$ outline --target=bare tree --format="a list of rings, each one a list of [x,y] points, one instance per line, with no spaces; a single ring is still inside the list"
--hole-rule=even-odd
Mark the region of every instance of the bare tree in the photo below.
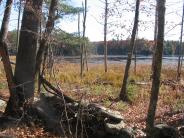
[[[8,53],[6,40],[7,38],[8,30],[9,20],[11,12],[11,10],[13,2],[12,0],[7,0],[5,10],[3,19],[1,27],[0,38],[0,54],[2,58],[2,60],[4,67],[5,71],[8,84],[9,88],[10,92],[11,91],[13,83],[13,74],[11,66],[9,57]]]
[[[13,4],[13,0],[7,0],[6,3],[6,5],[3,19],[1,27],[0,36],[0,55],[1,55],[4,68],[6,74],[6,78],[8,83],[8,87],[10,92],[10,97],[12,102],[11,103],[9,102],[7,103],[15,106],[16,106],[14,98],[15,90],[15,84],[13,76],[13,73],[10,61],[7,47],[7,43],[6,42],[8,30],[9,20],[11,12],[12,4]],[[4,112],[8,113],[7,110]],[[13,107],[12,109],[14,109]]]
[[[127,93],[127,86],[129,74],[130,67],[131,63],[132,57],[133,52],[135,43],[136,34],[138,26],[139,12],[140,0],[136,0],[135,18],[134,23],[134,24],[131,36],[130,45],[128,53],[128,56],[126,66],[124,75],[123,82],[119,97],[120,97],[121,100],[125,101],[129,101]]]
[[[87,10],[87,0],[85,0],[85,2],[84,6],[83,6],[82,6],[84,10],[83,13],[83,33],[82,38],[83,40],[81,46],[81,71],[80,75],[81,73],[81,79],[83,77],[84,65],[86,62],[86,67],[88,71],[87,58],[87,52],[85,40],[86,28],[86,24]],[[84,56],[85,58],[85,63],[84,60]],[[83,3],[81,4],[83,5]]]
[[[83,55],[82,51],[83,52],[81,43],[81,39],[80,28],[80,12],[78,12],[78,33],[79,41],[78,39],[79,43],[81,52],[80,56],[81,56],[80,59],[80,75],[82,79],[83,76]]]
[[[151,75],[151,79],[153,76],[153,72],[155,61],[154,62],[155,58],[156,44],[157,35],[158,27],[158,14],[157,5],[156,3],[155,10],[155,21],[154,34],[154,44],[153,51],[152,62]],[[156,1],[157,3],[157,0]]]
[[[134,73],[136,76],[137,68],[137,50],[138,36],[138,29],[137,27],[136,39],[135,37],[136,40],[134,46],[135,44],[134,49]]]
[[[160,83],[160,79],[162,63],[162,56],[163,50],[164,36],[165,18],[165,0],[159,0],[157,1],[158,11],[158,28],[157,39],[156,41],[157,45],[155,53],[155,61],[153,73],[153,79],[152,83],[151,94],[149,106],[147,118],[146,122],[146,126],[149,133],[151,131],[154,126],[154,121],[156,109],[158,98]]]
[[[184,14],[184,2],[183,4],[183,11],[182,15],[181,30],[180,38],[179,53],[178,61],[177,74],[177,80],[179,81],[181,79],[181,75],[182,61],[183,47],[183,41],[182,43],[183,39],[183,28]]]
[[[85,37],[86,29],[86,25],[87,11],[87,0],[85,0],[84,12],[83,15],[84,15],[83,20],[83,40],[84,44],[83,42],[84,46],[84,50],[85,58],[86,69],[88,72],[88,66],[87,53],[87,47]]]
[[[104,20],[104,64],[105,72],[107,72],[107,23],[108,9],[108,0],[105,0],[105,13],[104,17],[105,15]]]
[[[16,43],[16,49],[18,52],[19,41],[20,27],[20,22],[21,10],[22,4],[22,0],[19,0],[19,4],[18,15],[17,30]]]

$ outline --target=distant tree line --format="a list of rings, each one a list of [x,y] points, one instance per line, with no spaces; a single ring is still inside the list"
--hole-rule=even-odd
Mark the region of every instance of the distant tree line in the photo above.
[[[113,40],[106,42],[108,43],[107,45],[108,49],[107,51],[108,55],[127,55],[128,51],[129,44],[130,40],[122,40],[120,41]],[[136,47],[136,51],[137,55],[145,55],[147,56],[152,54],[153,53],[154,41],[147,40],[143,39],[137,39],[135,43]],[[179,41],[169,41],[169,40],[164,42],[164,49],[163,54],[166,55],[178,55],[179,53]],[[95,54],[99,55],[103,55],[104,53],[104,46],[103,41],[101,42],[93,42],[94,48],[96,48],[96,50],[92,50],[97,52]]]
[[[94,48],[93,48],[94,46],[90,43],[88,38],[85,37],[85,39],[79,38],[77,35],[77,33],[73,33],[71,34],[59,29],[54,29],[54,31],[51,36],[51,40],[49,44],[49,48],[51,48],[54,55],[57,56],[79,56],[80,54],[80,44],[82,41],[86,41],[87,48],[89,53],[91,52],[93,53],[95,52],[92,52]],[[9,46],[8,44],[8,47],[9,52],[11,55],[15,55],[16,53],[16,32],[18,31],[14,30],[13,31],[9,31],[8,34],[7,38]]]
[[[52,35],[52,40],[50,46],[52,49],[55,56],[79,56],[80,54],[80,41],[84,41],[82,39],[78,37],[76,33],[70,34],[65,32],[61,30],[56,29]],[[108,55],[127,55],[130,40],[128,39],[126,40],[113,40],[107,41],[107,45],[108,49],[107,52]],[[146,55],[144,56],[152,55],[153,51],[154,43],[154,41],[147,40],[143,39],[138,39],[135,44],[136,46],[136,51],[137,55]],[[90,42],[88,38],[85,38],[86,43],[87,45],[88,53],[94,55],[103,55],[104,53],[104,42],[102,41],[94,42]],[[174,55],[178,55],[179,53],[179,41],[169,41],[169,40],[164,42],[164,49],[163,54],[169,56]],[[13,30],[8,33],[9,52],[12,54],[16,54],[16,30]]]

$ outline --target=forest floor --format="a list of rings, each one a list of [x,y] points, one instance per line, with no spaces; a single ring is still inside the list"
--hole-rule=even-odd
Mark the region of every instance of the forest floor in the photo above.
[[[60,87],[66,95],[71,97],[77,100],[81,100],[87,102],[97,103],[111,109],[119,111],[124,117],[126,122],[130,127],[134,128],[145,129],[145,123],[149,102],[151,86],[150,73],[150,65],[138,65],[135,73],[133,67],[131,69],[128,88],[128,95],[132,102],[131,104],[124,103],[124,102],[116,100],[119,94],[122,83],[124,69],[124,65],[112,64],[108,65],[108,72],[104,73],[103,65],[95,65],[93,64],[89,65],[89,72],[86,71],[85,70],[82,81],[80,75],[80,66],[77,64],[65,63],[60,64],[55,64],[51,71],[48,67],[46,75],[47,80]],[[160,91],[158,104],[156,114],[156,123],[164,123],[168,124],[177,128],[184,125],[184,84],[182,80],[179,84],[176,80],[176,67],[164,66],[162,70]],[[4,133],[19,137],[56,137],[51,133],[45,132],[43,128],[38,125],[34,127],[21,126],[16,128],[11,128],[7,130],[3,130],[0,135]],[[7,100],[9,95],[8,93],[6,81],[2,65],[0,65],[0,99]],[[136,134],[139,136],[144,134]]]

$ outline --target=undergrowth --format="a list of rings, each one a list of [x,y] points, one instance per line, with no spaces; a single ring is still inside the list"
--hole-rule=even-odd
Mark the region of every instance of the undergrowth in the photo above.
[[[60,84],[62,88],[69,96],[73,96],[75,98],[80,99],[82,95],[86,95],[87,99],[93,102],[97,102],[102,104],[106,106],[110,106],[114,101],[114,99],[118,98],[122,83],[125,65],[113,64],[108,65],[108,72],[105,74],[103,65],[95,64],[89,65],[89,72],[85,71],[81,80],[79,64],[64,63],[60,64],[55,64],[53,68],[53,72],[48,72],[47,77],[51,82],[55,83],[56,82]],[[151,69],[149,65],[138,65],[137,68],[136,75],[133,71],[133,68],[131,68],[130,73],[128,87],[127,91],[129,99],[135,104],[144,101],[149,101],[150,95],[151,85],[136,85],[131,82],[151,82],[150,77],[150,71]],[[160,91],[159,99],[164,104],[170,105],[173,110],[178,110],[176,109],[184,108],[184,97],[181,91],[178,94],[177,91],[179,90],[173,90],[168,86],[161,86]],[[173,67],[163,67],[161,77],[162,80],[166,79],[175,80],[176,74],[176,69]],[[0,65],[0,91],[7,88],[4,70],[2,65]],[[122,108],[126,108],[126,103],[118,102],[114,108],[121,110]]]

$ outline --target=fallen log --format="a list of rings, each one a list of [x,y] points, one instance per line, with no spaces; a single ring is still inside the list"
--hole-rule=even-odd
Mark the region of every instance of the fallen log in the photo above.
[[[40,80],[42,84],[47,86],[48,87],[52,90],[53,90],[54,93],[51,94],[54,94],[55,92],[55,96],[56,95],[63,98],[68,102],[77,102],[71,98],[67,96],[60,90],[56,88],[48,81],[41,76],[40,75]]]
[[[89,108],[89,109],[93,109],[95,112],[93,113],[97,113],[102,116],[107,117],[115,121],[119,121],[119,122],[124,119],[119,112],[115,111],[113,111],[97,104],[92,103],[90,104],[82,104],[82,107]],[[54,91],[52,92],[48,90],[46,91],[48,92],[55,95],[56,96],[61,97],[59,98],[64,98],[64,101],[65,99],[67,103],[78,103],[79,105],[79,101],[75,101],[75,100],[69,97],[64,94],[63,93],[62,91],[54,87],[52,84],[42,77],[39,78],[41,78],[41,82],[46,85],[51,89]],[[55,100],[57,99],[55,98],[54,98]]]
[[[60,96],[59,97],[51,94],[50,95],[46,94],[41,95],[41,99],[34,103],[34,109],[37,114],[37,115],[44,123],[49,130],[54,130],[54,132],[60,135],[64,132],[70,133],[69,132],[68,126],[70,126],[72,134],[78,133],[76,134],[79,135],[83,133],[84,137],[94,137],[107,137],[110,133],[110,135],[117,136],[121,135],[125,133],[127,134],[129,133],[127,130],[123,117],[119,112],[111,110],[97,104],[93,104],[93,103],[86,105],[81,103],[81,104],[77,102],[69,103],[65,103],[65,106]],[[129,136],[133,137],[132,136],[132,132],[131,131]],[[76,126],[78,128],[76,132]]]
[[[51,94],[41,94],[40,100],[38,100],[35,102],[33,107],[38,117],[43,121],[47,128],[58,128],[56,129],[52,129],[55,130],[57,134],[61,135],[61,133],[66,133],[71,135],[72,134],[79,137],[81,136],[81,134],[85,137],[106,137],[110,134],[112,136],[122,136],[122,134],[126,134],[126,136],[129,132],[131,134],[127,136],[133,137],[133,133],[127,130],[123,117],[119,112],[111,110],[100,105],[93,103],[83,103],[80,101],[76,101],[73,99],[64,94],[61,90],[59,90],[52,85],[52,84],[42,77],[40,77],[42,82],[45,86],[47,90],[46,91]],[[51,89],[52,91],[48,90]]]

